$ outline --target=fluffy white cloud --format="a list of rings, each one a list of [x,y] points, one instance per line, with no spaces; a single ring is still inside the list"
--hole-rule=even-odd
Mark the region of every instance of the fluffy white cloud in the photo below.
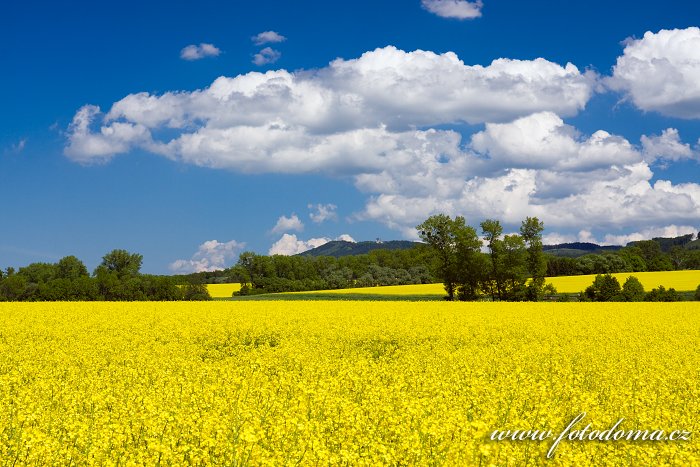
[[[162,95],[143,93],[132,94],[115,103],[104,117],[96,106],[84,106],[76,115],[68,133],[69,141],[66,154],[78,160],[104,159],[139,147],[148,151],[200,165],[249,171],[307,172],[377,168],[385,163],[384,151],[396,145],[394,132],[414,132],[414,128],[456,122],[505,121],[535,112],[548,110],[564,116],[573,115],[583,108],[593,92],[596,76],[581,73],[573,64],[563,66],[541,59],[526,61],[499,59],[487,67],[466,65],[453,53],[438,54],[424,51],[405,52],[392,47],[371,51],[354,60],[335,60],[327,67],[317,71],[250,73],[232,78],[219,77],[208,88],[191,92],[168,92]],[[429,139],[455,138],[446,133]],[[153,141],[150,134],[161,134],[161,139]],[[377,148],[366,153],[367,146]]]
[[[613,163],[622,165],[639,161],[639,154],[627,140],[601,130],[582,140],[575,128],[565,124],[559,116],[550,112],[543,112],[518,119],[513,122],[505,124],[486,124],[486,129],[475,134],[472,138],[471,145],[474,150],[490,157],[497,167],[506,167],[517,168],[521,167],[549,169],[558,171],[565,170],[590,170],[603,167],[608,167]]]
[[[628,39],[622,56],[618,57],[612,76],[607,82],[612,89],[623,91],[639,109],[647,111],[656,111],[669,116],[684,118],[700,118],[700,27],[692,27],[685,29],[662,30],[657,33],[645,32],[643,39]]]
[[[565,243],[570,243],[578,241],[575,236],[571,234],[563,234],[555,232],[548,232],[543,235],[542,240],[544,245],[555,245]]]
[[[321,70],[292,72],[281,70],[217,78],[207,89],[153,95],[146,93],[132,94],[115,103],[104,116],[96,106],[85,106],[77,112],[68,134],[67,156],[81,162],[105,160],[118,153],[141,149],[186,163],[250,173],[313,173],[351,177],[357,188],[369,197],[366,205],[356,218],[377,221],[401,232],[407,238],[416,238],[415,225],[434,213],[462,214],[474,223],[486,217],[497,217],[513,227],[527,215],[540,217],[548,228],[567,233],[595,227],[618,232],[623,228],[640,231],[651,226],[685,225],[700,217],[700,184],[690,183],[677,185],[661,180],[653,182],[649,158],[682,158],[686,147],[675,130],[642,138],[641,149],[626,139],[602,130],[586,136],[563,121],[563,116],[576,114],[589,100],[597,80],[568,63],[565,67],[541,59],[526,61],[499,59],[485,67],[464,65],[454,53],[405,52],[389,47],[369,52],[354,60],[336,60]],[[465,141],[459,132],[431,127],[461,122],[486,123],[484,129]],[[274,251],[292,251],[315,246],[290,234],[277,241]]]
[[[266,47],[256,54],[254,56],[252,61],[255,65],[262,66],[268,64],[275,63],[281,56],[281,52],[270,47]]]
[[[316,223],[321,223],[328,220],[337,220],[337,214],[336,212],[337,206],[329,203],[330,204],[307,204],[308,209],[312,210],[309,215],[312,221]]]
[[[100,114],[100,108],[92,105],[87,105],[80,108],[74,117],[68,130],[69,136],[69,142],[64,151],[67,156],[76,162],[87,163],[103,162],[108,160],[116,154],[128,152],[136,146],[150,147],[152,143],[150,132],[145,126],[139,123],[121,122],[113,122],[108,125],[101,126],[99,132],[93,132],[90,127]]]
[[[666,161],[674,161],[697,158],[697,154],[691,149],[690,145],[681,142],[678,130],[672,128],[668,128],[662,132],[661,136],[650,136],[642,135],[641,141],[644,157],[647,162],[652,163],[659,159]]]
[[[483,4],[481,0],[478,0],[474,2],[463,0],[422,0],[422,6],[427,10],[439,16],[447,18],[466,19],[471,19],[481,17],[481,11]]]
[[[304,225],[295,213],[291,217],[281,216],[278,220],[276,224],[271,231],[271,233],[281,233],[291,231],[303,231]]]
[[[277,43],[285,41],[286,37],[274,31],[265,31],[256,35],[251,38],[254,44],[259,45],[270,43]]]
[[[332,240],[326,237],[316,238],[312,238],[308,240],[304,240],[298,239],[296,235],[292,234],[284,234],[281,238],[272,245],[268,252],[269,255],[294,255],[323,245]]]
[[[378,173],[356,175],[356,186],[370,194],[370,198],[359,218],[375,220],[401,231],[407,238],[415,237],[414,226],[433,213],[441,212],[465,215],[469,221],[476,223],[486,217],[494,217],[515,226],[526,216],[538,216],[549,229],[568,231],[594,226],[600,229],[640,228],[693,221],[700,218],[700,185],[694,183],[676,184],[661,180],[652,183],[653,174],[641,151],[624,138],[599,131],[590,136],[583,135],[551,113],[539,113],[505,124],[487,124],[485,130],[474,135],[467,146],[471,153],[461,152],[459,140],[453,142],[453,148],[440,151],[414,152],[409,163],[393,164]]]
[[[209,240],[200,245],[197,251],[189,260],[179,259],[169,265],[170,270],[175,273],[182,274],[207,271],[220,270],[225,268],[245,246],[245,243],[238,242],[234,240],[227,242],[219,242],[216,240]]]
[[[298,239],[296,235],[292,234],[284,234],[281,238],[272,245],[268,252],[269,255],[286,255],[286,256],[298,254],[323,245],[331,241],[331,239],[326,237],[314,238],[307,240]],[[343,234],[335,238],[335,240],[341,240],[355,243],[355,241],[349,234]]]
[[[212,44],[206,43],[201,43],[198,45],[189,45],[183,48],[180,53],[180,56],[182,59],[190,61],[197,60],[208,57],[217,56],[221,53],[220,49],[216,47]]]

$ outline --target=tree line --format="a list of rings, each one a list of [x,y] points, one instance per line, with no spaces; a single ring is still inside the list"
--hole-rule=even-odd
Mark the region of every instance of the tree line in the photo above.
[[[83,262],[74,256],[67,256],[55,263],[33,263],[16,271],[12,267],[0,272],[0,301],[133,301],[144,300],[163,301],[186,300],[207,300],[211,298],[205,285],[192,283],[180,284],[175,277],[141,274],[142,255],[117,249],[106,254],[91,276]]]
[[[473,227],[467,225],[463,217],[457,216],[453,219],[443,213],[430,217],[417,227],[421,239],[431,247],[438,262],[438,276],[443,280],[448,300],[476,300],[482,298],[510,301],[536,301],[557,296],[554,287],[545,283],[545,276],[588,274],[598,274],[591,285],[578,295],[578,301],[679,301],[684,297],[673,289],[659,287],[647,292],[636,277],[630,276],[622,286],[610,273],[619,272],[660,271],[679,269],[700,269],[700,250],[683,248],[693,243],[693,234],[673,239],[661,239],[633,242],[616,252],[586,255],[578,258],[557,257],[546,254],[542,243],[543,223],[535,217],[528,217],[523,221],[517,234],[503,235],[503,229],[499,221],[491,219],[481,222],[481,238]],[[700,301],[700,284],[693,297]],[[488,248],[487,254],[481,252],[483,242]],[[560,295],[558,300],[569,300],[569,295]]]
[[[400,285],[432,283],[436,280],[431,271],[431,251],[422,245],[415,248],[403,250],[373,250],[366,254],[340,257],[323,256],[317,257],[305,256],[259,255],[253,252],[245,252],[240,255],[237,264],[226,273],[231,282],[240,282],[242,286],[237,295],[245,295],[297,291],[305,291],[393,285]]]
[[[691,269],[700,269],[700,240],[693,240],[693,235],[689,234],[675,239],[656,239],[633,242],[617,251],[583,255],[577,258],[561,257],[548,255],[547,262],[547,276],[559,276],[597,274],[602,274],[626,272],[665,271]],[[680,240],[681,242],[673,244],[667,241]],[[664,249],[664,240],[666,245],[673,245]]]
[[[555,293],[552,287],[544,285],[547,266],[542,243],[543,223],[535,217],[528,217],[522,223],[518,234],[503,235],[503,227],[498,220],[488,219],[480,223],[481,233],[488,249],[488,254],[481,253],[482,241],[475,228],[466,224],[464,217],[457,215],[454,219],[444,214],[439,214],[430,217],[417,227],[420,238],[433,250],[438,261],[439,275],[444,284],[448,300],[476,300],[485,295],[493,300],[520,301],[539,301],[546,295]]]
[[[673,288],[666,289],[663,285],[646,292],[640,281],[634,276],[629,276],[621,287],[617,278],[609,274],[598,274],[595,278],[592,284],[579,294],[578,301],[613,302],[674,302],[683,300],[683,296]],[[700,285],[698,285],[693,298],[700,301]]]

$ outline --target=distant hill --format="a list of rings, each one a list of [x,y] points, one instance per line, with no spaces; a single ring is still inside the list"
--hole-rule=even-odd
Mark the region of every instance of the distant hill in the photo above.
[[[609,252],[616,251],[622,248],[622,246],[602,246],[597,244],[585,242],[575,242],[552,245],[544,245],[543,250],[548,254],[556,256],[569,257],[574,258],[589,254],[599,254]]]
[[[381,242],[373,241],[352,242],[344,241],[332,241],[323,245],[299,254],[298,256],[310,256],[314,257],[323,256],[330,256],[338,258],[344,256],[359,255],[368,253],[373,250],[399,250],[410,249],[422,243],[418,242],[393,240]]]
[[[681,236],[667,238],[665,237],[655,237],[651,239],[659,244],[663,252],[669,252],[674,247],[681,247],[687,249],[697,249],[697,244],[698,240],[693,240],[695,236],[694,234],[689,234]],[[627,246],[632,246],[639,242],[630,242]]]
[[[345,256],[366,254],[371,251],[380,249],[387,250],[396,250],[409,249],[422,244],[418,242],[393,240],[384,242],[370,241],[354,242],[340,241],[332,241],[318,247],[299,254],[298,256],[309,256],[313,257],[326,256],[340,257]],[[543,250],[548,254],[556,256],[574,258],[589,254],[601,254],[620,250],[624,246],[614,245],[600,245],[588,242],[573,242],[551,245],[544,245]],[[674,238],[653,238],[652,240],[657,242],[661,245],[662,251],[669,251],[672,246],[680,246],[686,249],[700,249],[700,240],[692,240],[693,234]],[[628,246],[633,245],[637,242],[629,242]]]

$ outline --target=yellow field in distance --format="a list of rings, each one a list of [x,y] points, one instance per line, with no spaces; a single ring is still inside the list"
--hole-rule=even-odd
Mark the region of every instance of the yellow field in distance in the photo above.
[[[679,271],[642,272],[626,273],[619,273],[611,274],[623,285],[626,279],[630,276],[635,276],[642,284],[647,292],[662,285],[666,288],[673,288],[678,291],[694,291],[700,284],[700,270],[683,270]],[[559,293],[574,293],[582,291],[593,282],[595,275],[582,275],[580,276],[564,276],[547,278],[547,283],[552,283]]]
[[[699,465],[700,353],[696,350],[700,317],[697,303],[498,303],[293,301],[221,302],[129,302],[0,303],[0,421],[0,455],[3,465],[341,465],[364,466],[401,465],[538,465],[557,466],[614,465],[626,466]],[[585,412],[585,419],[575,429],[607,430],[623,417],[620,430],[664,430],[665,436],[678,429],[693,432],[688,441],[562,441],[551,460],[545,458],[556,437],[577,415]],[[538,441],[491,441],[494,430],[551,430],[553,438]]]
[[[637,277],[643,285],[646,291],[661,285],[667,288],[673,288],[679,291],[694,291],[700,283],[700,270],[685,270],[681,271],[644,272],[628,273],[619,273],[613,274],[619,281],[621,286],[630,275]],[[416,284],[418,285],[384,286],[314,291],[315,293],[342,294],[366,294],[389,295],[445,295],[443,284]],[[547,278],[547,283],[552,283],[559,293],[579,293],[594,282],[595,275],[580,275],[578,276],[564,276]],[[309,292],[291,292],[295,293],[311,293]]]
[[[207,288],[211,297],[214,298],[230,298],[233,292],[239,291],[241,287],[241,283],[227,283],[223,284],[207,284]]]

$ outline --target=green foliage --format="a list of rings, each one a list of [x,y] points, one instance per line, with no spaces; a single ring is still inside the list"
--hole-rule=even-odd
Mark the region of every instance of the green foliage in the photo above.
[[[18,274],[13,274],[8,271],[7,275],[0,283],[0,300],[5,301],[21,301],[26,300],[28,295],[27,288],[28,283],[27,278]]]
[[[55,264],[41,263],[32,263],[25,267],[21,267],[17,273],[17,275],[22,276],[26,279],[28,283],[35,284],[46,283],[56,278],[57,272],[57,268]]]
[[[419,235],[422,240],[433,248],[439,261],[439,275],[443,280],[449,301],[454,299],[457,286],[457,258],[456,250],[457,246],[455,221],[445,214],[439,214],[430,217],[421,224],[416,227]]]
[[[108,253],[104,256],[102,262],[98,268],[103,268],[111,273],[115,273],[119,278],[134,277],[139,274],[143,258],[141,254],[132,254],[125,250],[115,249]]]
[[[624,301],[629,302],[639,302],[644,301],[645,297],[645,291],[643,286],[639,280],[634,276],[629,276],[625,282],[622,287],[622,297]]]
[[[593,284],[586,289],[584,294],[588,301],[604,302],[613,301],[622,301],[620,282],[615,277],[609,274],[602,275],[598,274],[594,279]]]
[[[71,280],[75,280],[81,277],[85,277],[89,276],[86,266],[75,256],[68,256],[61,259],[56,265],[56,278]]]
[[[192,301],[207,301],[212,299],[205,284],[186,284],[182,287],[183,289],[183,300]]]
[[[448,300],[454,300],[455,296],[461,300],[472,300],[478,297],[481,285],[484,267],[484,261],[480,251],[481,243],[474,228],[467,226],[464,217],[458,216],[453,219],[443,214],[432,216],[417,227],[419,235],[434,251],[438,261],[438,276],[443,280]]]
[[[527,267],[531,280],[527,287],[526,296],[528,300],[534,301],[538,301],[542,299],[544,295],[545,277],[547,270],[547,262],[543,253],[542,234],[545,225],[535,217],[528,217],[521,223],[520,234],[527,247]]]
[[[654,302],[671,302],[682,301],[683,297],[673,288],[666,289],[662,285],[657,288],[653,289],[646,294],[645,301]]]

